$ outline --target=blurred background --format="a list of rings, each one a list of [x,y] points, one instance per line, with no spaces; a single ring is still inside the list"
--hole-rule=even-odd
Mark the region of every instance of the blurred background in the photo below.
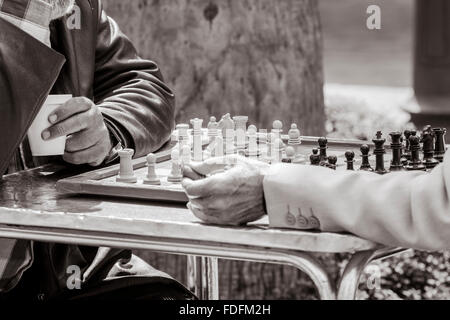
[[[141,56],[155,60],[161,68],[167,83],[173,88],[177,97],[177,123],[196,117],[206,120],[212,115],[219,117],[225,113],[249,115],[250,122],[261,128],[270,128],[273,120],[280,119],[286,126],[295,121],[305,135],[324,135],[345,138],[370,139],[378,129],[386,133],[412,126],[411,119],[420,127],[423,122],[446,119],[448,100],[447,69],[449,64],[447,44],[450,1],[440,0],[238,0],[132,0],[103,0],[105,10],[117,21],[124,32],[133,40]],[[369,290],[363,280],[358,297],[374,299],[450,299],[450,254],[414,252],[378,264],[382,272],[381,289]],[[221,299],[313,299],[317,297],[311,281],[298,271],[288,267],[230,261],[220,261]],[[186,276],[186,258],[140,251],[140,254],[154,265],[185,282]],[[366,25],[368,5],[378,5],[381,10],[381,30],[369,30]],[[344,255],[324,255],[319,258],[336,261],[332,271],[337,275],[348,256]]]

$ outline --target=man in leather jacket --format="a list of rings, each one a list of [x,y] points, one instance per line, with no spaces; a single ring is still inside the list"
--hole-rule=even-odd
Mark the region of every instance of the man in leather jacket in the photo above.
[[[174,124],[174,95],[164,83],[159,68],[154,62],[139,58],[133,45],[121,32],[115,21],[106,15],[99,0],[35,0],[0,0],[0,146],[0,176],[6,172],[33,167],[53,159],[36,159],[31,156],[26,137],[27,130],[46,98],[50,94],[71,94],[75,97],[59,108],[49,118],[52,126],[41,134],[44,140],[64,135],[68,136],[63,160],[69,164],[85,164],[96,166],[116,158],[115,146],[120,143],[123,147],[135,149],[135,156],[141,156],[157,150],[169,140]],[[50,298],[119,298],[126,293],[125,298],[168,298],[189,299],[193,297],[184,287],[164,274],[152,268],[127,250],[38,243],[11,239],[0,239],[0,299],[22,297],[43,299]],[[67,291],[68,266],[80,266],[82,274],[82,290]],[[78,19],[78,26],[69,19]]]

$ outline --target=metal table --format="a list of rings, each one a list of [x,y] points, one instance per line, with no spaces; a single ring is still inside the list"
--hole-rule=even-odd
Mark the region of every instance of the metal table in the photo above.
[[[57,192],[55,186],[57,180],[77,173],[59,166],[45,166],[38,168],[6,176],[0,182],[0,237],[83,245],[152,250],[154,251],[188,256],[188,287],[202,299],[219,299],[219,292],[217,259],[229,259],[290,265],[299,269],[309,275],[316,286],[321,299],[354,299],[361,275],[368,263],[403,251],[403,249],[386,247],[351,235],[273,229],[269,229],[266,218],[245,227],[226,227],[203,224],[182,205],[135,200],[128,200],[95,196],[68,196]],[[348,263],[337,284],[333,283],[323,264],[315,257],[315,253],[345,253],[351,253],[352,257]]]

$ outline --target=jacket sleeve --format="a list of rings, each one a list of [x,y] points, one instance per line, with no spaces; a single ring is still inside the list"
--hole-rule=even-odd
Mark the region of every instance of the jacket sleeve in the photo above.
[[[0,156],[0,180],[16,149],[25,135],[29,126],[45,100],[58,76],[64,62],[64,57],[27,33],[0,17],[0,143],[1,147]],[[32,242],[23,240],[5,239],[0,239],[0,292],[8,291],[16,285],[25,270],[29,268],[33,261]]]
[[[122,33],[114,20],[107,16],[100,6],[100,12],[96,53],[96,66],[94,84],[94,99],[99,106],[104,116],[107,125],[122,142],[127,147],[133,148],[136,152],[135,156],[142,156],[158,149],[169,140],[171,132],[174,127],[174,96],[170,89],[164,84],[159,68],[154,62],[142,59],[138,57],[136,50],[128,38]]]
[[[382,176],[364,172],[340,172],[318,167],[281,165],[274,168],[264,179],[264,189],[271,226],[278,227],[298,228],[298,215],[309,220],[316,218],[320,224],[320,230],[327,232],[349,232],[359,236],[385,245],[428,250],[444,250],[450,248],[450,204],[449,200],[450,174],[450,157],[447,157],[444,163],[437,167],[429,174],[414,172],[392,173]]]

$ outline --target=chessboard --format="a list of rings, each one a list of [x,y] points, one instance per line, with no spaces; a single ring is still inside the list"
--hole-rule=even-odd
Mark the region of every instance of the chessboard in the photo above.
[[[172,136],[172,142],[161,150],[148,156],[132,160],[133,150],[123,150],[119,164],[85,173],[58,181],[57,186],[59,192],[74,194],[85,194],[181,203],[186,203],[188,199],[181,185],[183,163],[202,160],[225,154],[239,154],[269,163],[285,162],[289,165],[300,165],[321,166],[336,170],[363,170],[383,174],[393,171],[412,170],[429,171],[441,161],[445,152],[444,129],[425,128],[419,136],[416,131],[394,132],[389,134],[391,143],[389,144],[381,132],[376,133],[372,141],[349,140],[302,136],[294,123],[287,134],[282,134],[282,123],[275,121],[270,133],[265,130],[257,132],[253,125],[241,131],[241,138],[236,133],[237,123],[231,123],[229,115],[223,117],[228,124],[217,123],[213,117],[206,128],[201,127],[202,120],[192,119],[193,129],[185,124],[178,125]],[[233,117],[234,121],[246,121],[246,117]],[[436,147],[440,149],[441,155],[436,151]]]

